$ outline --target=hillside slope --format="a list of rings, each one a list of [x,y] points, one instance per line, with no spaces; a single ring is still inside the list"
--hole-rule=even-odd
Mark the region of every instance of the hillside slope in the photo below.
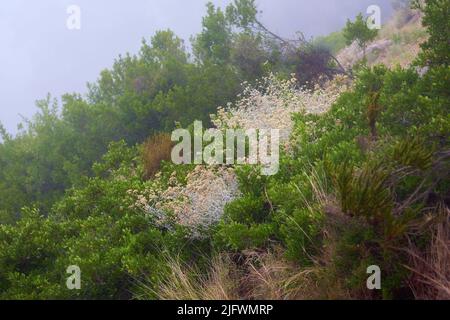
[[[420,44],[427,40],[427,35],[426,30],[422,25],[422,13],[418,10],[404,9],[396,12],[390,20],[381,29],[375,41],[370,44],[367,49],[367,59],[369,65],[383,64],[391,68],[397,65],[404,67],[409,66],[417,56],[420,50]],[[363,51],[355,44],[345,48],[338,53],[337,57],[346,68],[350,67],[363,58]]]
[[[214,99],[202,99],[206,91],[199,90],[200,113],[201,119],[219,129],[217,140],[221,141],[225,129],[279,129],[281,145],[275,159],[279,170],[273,175],[263,175],[262,165],[248,162],[224,165],[191,163],[192,156],[209,148],[202,142],[191,148],[199,134],[204,142],[204,129],[196,131],[196,124],[178,124],[188,145],[178,156],[191,155],[186,164],[172,161],[173,144],[169,133],[154,135],[145,143],[131,146],[124,140],[110,143],[108,151],[92,168],[92,176],[84,176],[46,211],[34,206],[22,208],[20,219],[0,224],[0,298],[9,299],[427,299],[450,299],[450,130],[448,85],[450,78],[448,37],[441,36],[449,31],[448,0],[428,0],[422,16],[429,37],[416,64],[428,71],[419,75],[416,67],[390,68],[397,61],[409,65],[414,57],[398,55],[399,44],[385,45],[385,51],[371,50],[374,66],[360,65],[350,77],[339,75],[320,85],[306,87],[282,72],[267,72],[258,80],[243,83],[243,92],[209,119],[208,110],[215,110]],[[398,35],[404,45],[418,46],[422,38],[416,31],[418,20],[412,18],[399,25],[387,24],[380,34],[379,43]],[[82,272],[81,290],[67,290],[65,270],[75,264]],[[178,88],[157,106],[164,112],[166,103],[180,97]],[[187,104],[190,108],[171,114],[175,120],[199,106]],[[189,98],[196,82],[189,82],[181,97]],[[207,82],[216,93],[222,84]],[[121,100],[124,94],[111,89],[113,96]],[[149,108],[136,102],[137,109],[145,112]],[[220,155],[226,148],[219,144],[215,151]],[[125,118],[128,125],[140,117]],[[175,76],[180,68],[176,64],[171,73]],[[23,169],[14,167],[12,178]]]

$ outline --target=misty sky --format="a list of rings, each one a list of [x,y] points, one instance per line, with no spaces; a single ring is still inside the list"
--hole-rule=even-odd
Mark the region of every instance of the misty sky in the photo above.
[[[205,12],[206,0],[48,0],[16,0],[0,2],[0,120],[9,132],[16,132],[17,125],[21,120],[19,114],[29,118],[36,112],[35,100],[44,98],[49,93],[58,98],[63,94],[69,92],[85,92],[87,82],[94,82],[102,69],[110,67],[117,56],[126,52],[137,53],[143,37],[148,38],[157,30],[170,28],[179,36],[187,41],[191,35],[198,33],[201,29],[201,19]],[[372,4],[379,5],[382,9],[382,18],[387,19],[391,13],[390,0],[256,0],[263,12],[260,19],[272,30],[285,37],[291,36],[297,31],[302,31],[307,37],[324,35],[342,28],[348,18],[353,18],[359,12],[365,13],[368,6]],[[81,30],[72,31],[66,28],[67,15],[66,10],[69,5],[78,5],[81,9]],[[230,0],[213,0],[215,4],[225,6]]]

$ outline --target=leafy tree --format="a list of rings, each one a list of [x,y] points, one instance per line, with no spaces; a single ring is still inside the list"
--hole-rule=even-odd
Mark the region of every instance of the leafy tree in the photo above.
[[[423,50],[420,54],[421,64],[429,66],[443,66],[448,67],[450,62],[450,18],[450,2],[447,0],[427,0],[423,2],[421,1],[413,1],[413,7],[423,10],[424,16],[422,22],[427,29],[429,34],[429,39],[421,45]]]
[[[7,141],[11,139],[11,136],[10,136],[5,128],[1,122],[0,123],[0,138],[3,140],[1,141],[0,142],[5,141]]]
[[[269,62],[271,60],[270,53],[265,49],[262,37],[251,33],[241,33],[234,36],[233,45],[231,49],[231,64],[239,69],[240,73],[240,77],[244,80],[252,80],[261,77],[264,73],[264,64]]]
[[[356,17],[356,21],[352,22],[348,19],[346,26],[343,31],[345,37],[347,41],[347,45],[349,45],[356,41],[358,45],[363,51],[364,57],[366,56],[366,51],[368,43],[374,40],[378,33],[378,30],[369,28],[366,21],[361,13]]]
[[[256,5],[255,0],[234,0],[234,2],[227,6],[226,11],[227,17],[230,22],[237,27],[242,28],[248,31],[253,26],[258,23],[257,16],[258,11]]]
[[[202,24],[203,28],[201,33],[194,39],[193,49],[196,56],[199,61],[205,63],[210,62],[221,65],[229,62],[230,55],[231,35],[231,28],[224,12],[220,8],[216,8],[210,1],[207,5],[207,14],[203,19]]]

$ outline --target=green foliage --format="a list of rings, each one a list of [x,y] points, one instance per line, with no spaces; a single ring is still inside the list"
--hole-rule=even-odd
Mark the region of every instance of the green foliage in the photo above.
[[[226,11],[227,17],[230,22],[235,25],[243,29],[247,29],[256,23],[256,18],[258,11],[257,7],[254,0],[234,0],[234,2],[228,6],[227,5]]]
[[[214,244],[220,249],[227,249],[235,251],[238,251],[246,249],[253,249],[263,247],[268,244],[269,239],[273,232],[273,226],[270,224],[254,224],[250,226],[235,222],[220,224],[217,232],[214,237]]]
[[[250,196],[245,196],[227,205],[225,211],[228,218],[232,221],[250,225],[253,223],[263,223],[266,219],[266,213],[264,209],[263,202],[260,201],[260,199]]]
[[[312,264],[313,255],[319,254],[322,240],[321,237],[321,232],[323,225],[323,217],[320,210],[312,210],[309,208],[300,208],[302,209],[297,209],[291,214],[284,214],[282,211],[276,219],[280,227],[279,233],[282,240],[286,247],[286,257],[291,260],[300,262],[304,265],[308,265]]]
[[[420,54],[421,64],[429,66],[443,66],[448,67],[450,60],[449,56],[450,48],[450,43],[448,40],[450,37],[450,4],[448,0],[427,0],[423,3],[420,1],[414,1],[413,5],[423,11],[424,15],[422,22],[427,29],[429,36],[428,40],[421,46],[423,50]]]
[[[55,204],[49,216],[44,218],[37,209],[25,209],[21,218],[15,225],[0,225],[0,290],[2,298],[35,299],[63,299],[67,298],[102,299],[129,299],[133,297],[131,288],[135,287],[145,278],[150,280],[149,286],[157,286],[166,269],[162,256],[168,252],[188,259],[193,252],[191,246],[202,247],[201,241],[188,241],[186,232],[183,228],[175,226],[170,233],[156,223],[155,219],[134,207],[136,200],[128,190],[144,191],[148,183],[141,181],[140,166],[135,160],[138,151],[126,148],[123,142],[111,144],[109,153],[104,156],[102,162],[95,165],[95,170],[100,175],[89,179],[83,188],[70,190],[65,197]],[[82,271],[82,290],[69,291],[65,285],[68,276],[65,271],[70,265],[78,265]]]
[[[386,213],[392,212],[392,198],[386,182],[389,177],[389,173],[379,164],[373,163],[369,163],[356,173],[354,168],[346,162],[330,169],[334,184],[339,197],[341,207],[344,213],[354,216],[365,217],[372,220],[374,224],[378,225],[384,217]]]
[[[330,50],[332,54],[337,54],[340,50],[344,49],[347,43],[343,31],[337,31],[339,32],[334,32],[326,36],[317,37],[314,41],[314,43],[319,45],[324,46]]]
[[[41,216],[38,210],[34,209],[28,209],[23,212],[22,219],[15,225],[0,225],[0,297],[4,299],[35,299],[44,297],[51,298],[55,298],[59,293],[58,284],[61,284],[62,277],[58,277],[58,274],[53,274],[48,277],[46,276],[49,269],[54,268],[53,263],[60,254],[60,246],[65,233],[71,227],[66,225],[50,221]]]
[[[322,252],[322,245],[334,248],[327,267],[335,281],[344,280],[345,287],[365,296],[369,294],[365,286],[367,266],[375,264],[383,268],[384,292],[370,296],[376,298],[412,297],[406,283],[410,272],[403,266],[408,263],[408,257],[395,249],[407,246],[409,240],[422,241],[428,235],[415,232],[415,227],[427,220],[423,210],[433,198],[433,206],[446,198],[446,186],[448,159],[440,159],[438,150],[448,150],[448,108],[449,98],[442,86],[447,76],[444,67],[434,68],[420,78],[413,68],[389,70],[381,65],[373,68],[362,67],[357,73],[353,90],[343,94],[327,113],[320,115],[298,114],[294,116],[295,124],[292,139],[296,143],[293,155],[281,154],[279,174],[261,179],[250,167],[241,167],[237,171],[243,197],[227,206],[224,222],[218,226],[215,237],[218,247],[236,251],[255,248],[258,243],[265,248],[269,242],[281,244],[285,249],[286,257],[303,265],[311,265]],[[256,226],[261,226],[267,233],[262,232]]]
[[[194,44],[194,51],[196,56],[200,61],[207,62],[211,61],[212,63],[221,64],[228,63],[230,56],[231,32],[231,27],[224,12],[220,8],[216,8],[210,1],[207,5],[207,16],[204,17],[202,22],[203,30],[196,38]]]
[[[343,31],[344,36],[347,42],[347,45],[349,45],[355,41],[357,42],[359,46],[364,52],[364,57],[368,43],[374,40],[378,33],[378,30],[369,28],[366,21],[361,13],[357,17],[353,23],[348,19],[346,26]]]
[[[8,211],[13,216],[17,216],[21,208],[26,205],[36,204],[36,206],[44,210],[48,210],[52,203],[62,195],[64,189],[69,187],[77,182],[71,175],[74,161],[78,162],[76,167],[83,168],[83,161],[77,161],[76,153],[74,146],[70,139],[70,135],[65,124],[58,119],[56,102],[48,98],[37,103],[40,112],[29,123],[28,131],[21,131],[15,139],[6,139],[0,146],[0,210]]]
[[[263,39],[262,37],[251,33],[240,33],[234,37],[234,42],[230,54],[231,63],[240,70],[241,77],[243,78],[256,79],[262,77],[265,72],[264,67],[270,60],[274,60],[270,53],[265,49]]]

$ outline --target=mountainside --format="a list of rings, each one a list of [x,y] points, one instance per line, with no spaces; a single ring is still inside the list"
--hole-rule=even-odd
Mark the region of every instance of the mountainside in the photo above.
[[[427,40],[427,35],[426,30],[422,25],[422,13],[417,10],[412,10],[408,8],[397,11],[387,24],[383,25],[376,39],[367,48],[367,61],[369,65],[383,64],[391,68],[396,66],[407,67],[415,60],[420,50],[420,44]],[[338,53],[337,57],[344,66],[348,67],[352,66],[363,58],[363,53],[356,43],[350,46],[345,48]]]
[[[427,0],[421,11],[401,10],[379,33],[368,28],[361,15],[348,23],[343,33],[315,41],[287,41],[262,26],[254,0],[236,0],[224,10],[208,4],[202,32],[193,38],[194,58],[189,57],[181,40],[169,31],[158,32],[149,44],[144,41],[139,55],[119,57],[111,70],[104,70],[85,98],[75,94],[65,96],[61,113],[51,98],[40,102],[41,111],[16,138],[0,130],[4,141],[0,146],[0,299],[357,299],[450,299],[450,131],[449,0]],[[336,53],[322,45],[344,35],[352,45]],[[69,270],[81,270],[81,283],[68,283],[77,275]]]

